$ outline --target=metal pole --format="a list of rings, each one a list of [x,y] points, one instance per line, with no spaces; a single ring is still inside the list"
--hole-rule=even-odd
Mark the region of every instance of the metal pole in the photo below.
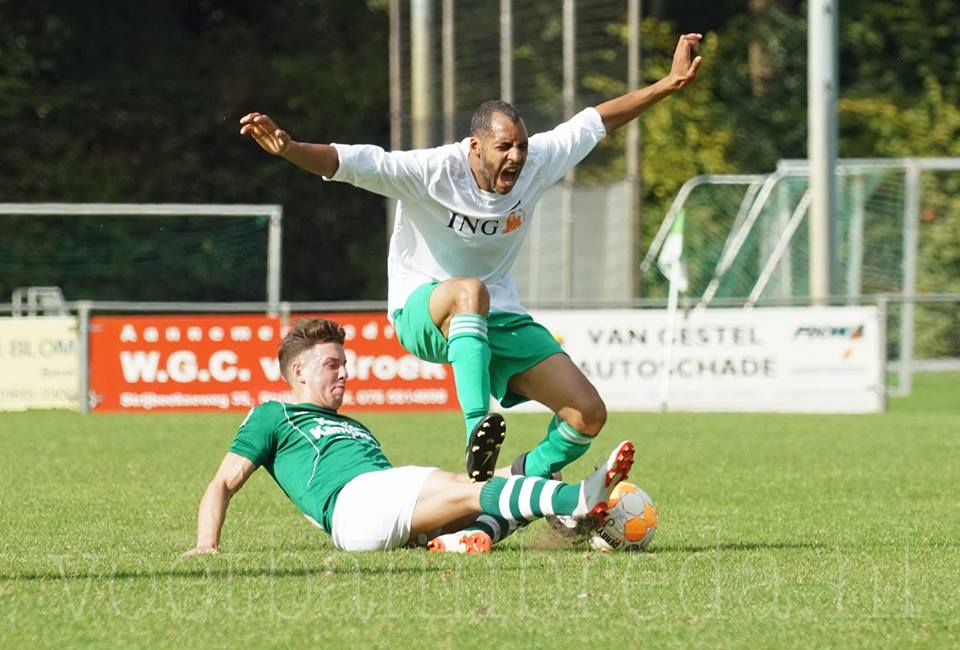
[[[500,97],[504,102],[513,103],[513,23],[512,0],[500,0]]]
[[[414,148],[427,148],[432,146],[433,98],[432,42],[433,8],[433,0],[411,0],[411,66],[412,120],[412,144]]]
[[[389,99],[390,123],[390,143],[392,151],[402,149],[403,143],[402,130],[403,126],[402,117],[403,113],[402,102],[401,56],[401,15],[400,0],[390,0],[389,11],[389,18],[390,22],[388,51],[389,63],[389,82],[390,86]]]
[[[836,247],[831,225],[835,217],[837,201],[836,191],[837,126],[836,115],[837,83],[837,6],[835,0],[810,0],[808,32],[808,156],[810,163],[810,185],[812,192],[811,217],[809,221],[810,291],[812,304],[826,304],[829,295],[834,294]]]
[[[390,142],[391,149],[395,151],[402,149],[403,145],[403,125],[401,56],[401,13],[400,0],[390,0],[389,11],[389,41],[388,48],[389,64]],[[392,232],[396,214],[396,200],[387,200],[387,209],[386,232],[388,239]]]
[[[574,114],[576,102],[576,63],[575,59],[576,47],[575,30],[576,26],[575,19],[576,13],[575,0],[563,0],[563,97],[564,119],[570,119]],[[572,169],[565,175],[562,190],[561,212],[562,242],[562,270],[561,297],[565,304],[569,304],[573,296],[573,279],[574,275],[573,260],[573,186],[575,179],[575,173]]]
[[[853,305],[858,304],[861,292],[862,272],[865,205],[864,180],[862,171],[856,171],[851,180],[852,206],[853,210],[849,227],[849,245],[846,280],[847,284],[846,291],[849,304]]]
[[[901,309],[900,354],[898,390],[900,395],[909,395],[912,388],[912,368],[913,364],[915,299],[917,284],[918,237],[920,192],[920,168],[916,163],[911,161],[906,166],[904,210],[903,292],[904,300]]]
[[[777,297],[784,298],[792,295],[792,255],[789,246],[784,252],[775,283],[776,288],[773,294]],[[791,216],[789,183],[783,181],[778,188],[778,229],[786,228],[790,221]],[[807,191],[802,197],[801,201],[809,192],[809,187]]]
[[[887,366],[888,362],[887,345],[887,327],[888,307],[889,301],[886,295],[881,295],[878,299],[877,305],[878,309],[878,338],[880,365],[879,369],[878,386],[882,401],[882,411],[886,412],[888,401],[887,378]]]
[[[563,26],[563,51],[562,55],[563,69],[563,102],[564,120],[570,119],[575,112],[576,98],[576,7],[575,0],[563,0],[562,12]]]
[[[78,359],[79,363],[78,372],[78,412],[85,414],[89,413],[91,409],[90,398],[90,368],[89,345],[91,304],[88,300],[77,303],[79,327],[78,334]]]
[[[455,56],[454,4],[453,0],[443,0],[442,9],[442,73],[443,95],[443,135],[445,144],[455,141],[455,101],[456,97],[455,76],[456,61]]]
[[[282,238],[282,208],[277,207],[269,214],[268,247],[267,274],[267,300],[269,307],[268,315],[276,315],[281,295],[281,260]]]
[[[642,216],[643,204],[642,135],[639,118],[630,122],[627,127],[626,145],[627,189],[628,194],[626,228],[626,237],[629,257],[633,262],[627,270],[627,294],[629,298],[639,297],[641,283],[640,258],[638,254],[643,248]],[[641,40],[640,25],[642,6],[642,0],[629,0],[627,13],[628,31],[627,66],[627,79],[628,91],[636,90],[640,84],[641,52]]]

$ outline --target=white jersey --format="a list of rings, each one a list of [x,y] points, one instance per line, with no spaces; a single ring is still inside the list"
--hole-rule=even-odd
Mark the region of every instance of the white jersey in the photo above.
[[[330,180],[341,181],[398,200],[394,230],[390,242],[388,261],[388,317],[392,320],[394,312],[403,307],[410,294],[424,283],[459,277],[479,278],[490,289],[491,311],[524,313],[510,271],[528,231],[534,209],[542,194],[585,157],[606,134],[601,117],[594,108],[587,108],[551,131],[530,136],[526,161],[513,188],[504,195],[479,189],[468,162],[469,139],[431,149],[389,152],[372,145],[335,145],[339,156],[339,168]]]

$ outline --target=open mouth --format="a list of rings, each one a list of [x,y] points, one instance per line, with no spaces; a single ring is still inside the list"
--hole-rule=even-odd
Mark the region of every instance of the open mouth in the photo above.
[[[501,182],[506,185],[513,185],[517,178],[519,170],[515,169],[505,169],[501,171],[500,178]]]

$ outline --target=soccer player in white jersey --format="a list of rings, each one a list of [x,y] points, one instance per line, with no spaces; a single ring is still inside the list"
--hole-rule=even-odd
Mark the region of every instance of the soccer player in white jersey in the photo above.
[[[604,516],[611,491],[630,472],[634,451],[629,440],[618,444],[606,462],[581,483],[573,484],[537,477],[494,477],[483,483],[432,467],[408,466],[392,467],[371,431],[357,421],[336,412],[342,403],[347,377],[343,328],[325,319],[298,320],[281,342],[277,360],[294,398],[289,402],[267,402],[253,409],[244,420],[199,504],[196,544],[185,556],[217,553],[230,500],[258,467],[263,466],[283,491],[309,520],[329,533],[336,548],[350,551],[387,550],[410,544],[426,543],[432,551],[482,553],[519,525],[553,514],[593,520]],[[497,423],[503,418],[491,413],[483,421]]]
[[[250,135],[262,148],[328,180],[343,181],[398,200],[395,228],[390,243],[388,313],[403,347],[422,359],[452,365],[467,432],[467,473],[480,482],[492,476],[505,429],[485,421],[491,393],[505,408],[527,400],[539,401],[555,413],[539,446],[515,460],[512,473],[547,477],[581,456],[606,422],[606,409],[599,393],[543,327],[532,320],[520,302],[510,272],[542,193],[585,157],[604,136],[632,120],[650,106],[694,81],[702,58],[695,55],[702,34],[685,34],[679,38],[669,73],[660,81],[587,109],[548,132],[529,136],[517,110],[503,101],[482,103],[472,119],[470,137],[457,143],[424,150],[389,152],[372,145],[315,144],[294,141],[266,115],[254,112],[241,117],[241,134]]]

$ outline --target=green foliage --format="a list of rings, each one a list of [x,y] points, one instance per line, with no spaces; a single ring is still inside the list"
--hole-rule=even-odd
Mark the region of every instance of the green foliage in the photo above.
[[[280,203],[286,208],[282,296],[288,299],[382,298],[385,294],[385,211],[382,199],[338,183],[326,184],[262,153],[256,145],[238,136],[237,118],[252,110],[268,112],[299,140],[388,143],[387,1],[266,3],[251,0],[117,3],[97,0],[81,3],[0,0],[0,202],[38,201]],[[779,159],[806,156],[806,5],[792,0],[772,0],[764,17],[752,16],[743,1],[644,3],[643,76],[650,82],[666,73],[679,31],[704,31],[704,62],[698,82],[642,116],[645,232],[649,239],[683,181],[698,173],[768,173]],[[905,0],[901,2],[848,1],[840,4],[840,156],[851,157],[960,155],[960,19],[955,0]],[[515,3],[516,98],[533,132],[551,127],[561,118],[562,23],[555,2]],[[462,132],[473,106],[493,95],[498,78],[496,2],[456,3],[458,31],[457,129]],[[606,3],[599,18],[585,2],[578,6],[580,20],[604,21],[607,35],[578,53],[580,103],[586,106],[625,92],[625,8]],[[625,128],[606,140],[577,170],[583,183],[623,177]],[[947,287],[960,272],[947,253],[957,245],[953,228],[925,226],[938,253],[925,258],[932,287]],[[84,233],[65,227],[55,236],[59,249],[80,258],[86,253]],[[39,226],[17,227],[15,247],[45,249],[49,236]],[[759,43],[770,73],[759,93],[753,85],[748,50]],[[936,207],[939,225],[957,217],[950,201]],[[224,284],[211,283],[204,299],[224,300]],[[14,279],[0,274],[0,299],[9,292]],[[67,298],[95,294],[95,281]],[[140,230],[114,233],[132,240],[145,236]],[[192,263],[194,276],[207,274],[204,264]]]
[[[959,17],[955,0],[900,0],[896,2],[875,2],[871,0],[849,0],[840,5],[841,29],[841,56],[840,80],[842,93],[858,96],[888,97],[900,102],[922,94],[928,78],[933,77],[947,90],[946,97],[954,104],[960,102],[960,42],[956,37]]]
[[[7,145],[0,152],[0,201],[36,201],[278,203],[285,206],[283,297],[296,300],[379,298],[385,294],[385,225],[382,199],[357,190],[311,178],[262,152],[253,142],[239,137],[238,118],[249,111],[268,112],[299,140],[384,141],[387,131],[385,41],[387,15],[347,3],[300,3],[291,17],[291,5],[248,1],[191,3],[38,2],[20,3],[2,1],[0,28],[0,88],[5,89],[0,137]],[[82,256],[82,235],[66,229],[58,233],[57,244]],[[217,284],[208,288],[207,301],[224,299]]]
[[[758,36],[748,16],[743,14],[733,15],[717,36],[720,42],[715,69],[715,94],[709,99],[722,107],[720,114],[736,135],[729,161],[730,169],[736,173],[766,173],[772,170],[779,159],[806,157],[806,20],[803,14],[772,8],[768,16],[767,29]],[[759,38],[764,45],[765,59],[772,74],[766,81],[763,93],[755,93],[751,85],[748,52],[752,38]]]
[[[901,98],[883,95],[867,97],[844,97],[838,102],[839,120],[843,126],[840,147],[845,157],[960,156],[960,110],[947,96],[944,88],[934,75],[928,75],[925,79],[920,93],[904,105]]]

